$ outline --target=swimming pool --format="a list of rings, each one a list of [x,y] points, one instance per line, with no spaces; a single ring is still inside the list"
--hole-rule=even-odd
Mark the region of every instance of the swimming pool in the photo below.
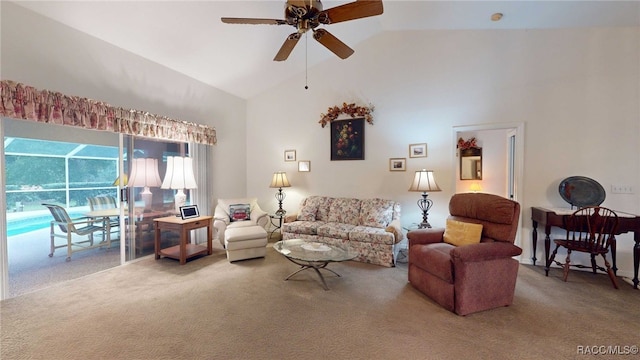
[[[31,214],[24,212],[25,216],[17,218],[7,219],[7,237],[18,235],[37,230],[46,229],[50,227],[50,223],[53,219],[52,214]],[[82,212],[70,212],[69,215],[72,218],[82,217]]]

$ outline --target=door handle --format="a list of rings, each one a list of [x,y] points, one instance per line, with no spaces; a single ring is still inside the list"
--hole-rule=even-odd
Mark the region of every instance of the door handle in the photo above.
[[[127,187],[125,187],[120,190],[120,196],[122,201],[128,203],[128,191]]]

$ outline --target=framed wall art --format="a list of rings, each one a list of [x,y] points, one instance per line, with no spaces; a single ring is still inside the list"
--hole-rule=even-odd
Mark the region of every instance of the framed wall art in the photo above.
[[[389,171],[406,171],[406,158],[390,158],[389,161]]]
[[[310,161],[299,161],[298,164],[298,171],[301,172],[310,172]]]
[[[285,150],[284,155],[284,160],[288,162],[291,161],[295,161],[296,159],[296,150]]]
[[[356,119],[340,120],[331,122],[330,141],[331,139],[331,160],[364,160],[364,148],[365,144],[364,131],[364,126],[365,122],[364,118],[358,118]]]
[[[409,154],[410,158],[425,157],[427,157],[427,144],[425,143],[421,143],[419,144],[410,144],[409,147]]]

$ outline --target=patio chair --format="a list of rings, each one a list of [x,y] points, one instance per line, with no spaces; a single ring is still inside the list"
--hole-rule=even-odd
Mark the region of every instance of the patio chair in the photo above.
[[[100,210],[117,208],[117,203],[115,197],[111,196],[106,196],[101,196],[91,197],[87,198],[89,203],[90,209],[92,211]]]
[[[102,196],[91,197],[87,198],[89,205],[91,211],[105,210],[117,208],[117,202],[115,197],[111,196],[102,195]],[[109,218],[112,234],[118,234],[120,224],[118,216],[110,216]],[[112,240],[118,240],[120,236],[111,236]]]
[[[71,219],[66,211],[63,207],[52,204],[41,204],[49,209],[54,219],[51,223],[50,231],[51,249],[49,257],[53,257],[55,249],[67,247],[67,256],[66,261],[70,261],[73,253],[79,251],[101,247],[105,247],[109,248],[111,246],[110,233],[110,224],[108,216],[101,219],[90,217],[83,217]],[[99,244],[94,244],[94,235],[97,231],[102,233],[102,240]],[[55,237],[66,239],[66,244],[60,245],[55,244]],[[86,235],[86,240],[73,241],[73,234],[84,238]],[[56,228],[60,231],[56,233]]]

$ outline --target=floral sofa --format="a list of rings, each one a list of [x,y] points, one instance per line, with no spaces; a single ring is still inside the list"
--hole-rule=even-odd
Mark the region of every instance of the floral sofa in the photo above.
[[[301,206],[298,213],[287,216],[281,230],[283,240],[297,238],[315,241],[328,244],[341,246],[348,245],[358,253],[357,261],[391,267],[395,265],[396,244],[402,240],[403,236],[400,220],[401,205],[395,201],[380,199],[335,198],[324,196],[310,196],[302,201]]]

